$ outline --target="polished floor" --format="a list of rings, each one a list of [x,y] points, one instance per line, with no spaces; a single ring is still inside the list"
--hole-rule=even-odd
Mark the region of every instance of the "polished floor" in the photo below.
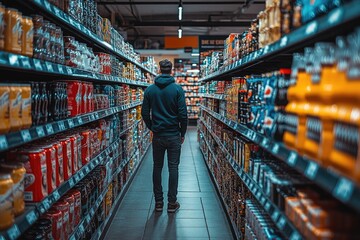
[[[174,214],[167,213],[165,205],[163,213],[154,212],[154,202],[152,190],[152,149],[150,149],[135,177],[118,209],[105,237],[106,240],[124,239],[125,240],[137,240],[184,239],[189,240],[194,239],[229,240],[233,238],[226,216],[211,180],[197,142],[196,127],[189,127],[185,142],[183,145],[179,169],[179,177],[178,200],[181,206],[178,212]],[[163,171],[163,186],[165,201],[166,204],[168,171],[165,163]]]

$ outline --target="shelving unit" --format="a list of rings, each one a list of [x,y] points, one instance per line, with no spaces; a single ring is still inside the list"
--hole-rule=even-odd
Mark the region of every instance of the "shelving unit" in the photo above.
[[[197,109],[192,107],[197,107],[200,102],[200,98],[199,93],[198,94],[200,84],[197,81],[197,77],[192,76],[188,75],[184,76],[180,75],[181,76],[175,76],[176,82],[184,89],[188,110],[188,119],[191,120],[197,120],[198,118],[198,113]]]
[[[278,41],[258,50],[231,64],[223,67],[220,70],[198,80],[204,82],[212,80],[222,80],[231,78],[233,76],[242,76],[249,74],[264,73],[284,67],[290,67],[291,61],[291,54],[304,47],[305,46],[310,46],[317,42],[327,39],[332,36],[338,35],[355,25],[352,24],[358,22],[360,15],[358,8],[358,2],[354,0],[333,10],[327,14],[312,21],[304,25],[290,33],[284,36]]]
[[[124,53],[121,49],[116,49],[110,44],[102,40],[92,32],[68,14],[59,9],[46,0],[28,0],[24,1],[16,0],[10,4],[16,4],[20,11],[24,11],[28,14],[39,13],[47,20],[49,20],[78,40],[95,50],[111,54],[123,61],[132,63],[142,70],[142,76],[146,75],[147,79],[140,79],[134,80],[123,77],[103,74],[88,71],[77,68],[12,53],[0,51],[0,69],[2,73],[12,76],[16,79],[8,84],[17,83],[16,78],[21,82],[43,81],[48,83],[63,79],[84,81],[107,85],[126,85],[143,88],[149,87],[154,72]],[[140,120],[136,120],[133,124],[120,132],[117,139],[111,139],[111,144],[91,160],[40,202],[36,203],[26,203],[25,212],[15,219],[15,224],[0,233],[0,239],[14,240],[20,238],[46,212],[71,189],[92,172],[97,167],[110,162],[117,158],[111,154],[121,148],[121,138],[131,130],[139,128]],[[37,140],[47,139],[56,134],[77,129],[88,124],[140,106],[142,104],[138,96],[136,101],[132,98],[129,104],[112,107],[61,120],[46,123],[0,135],[0,152],[4,154],[8,151]],[[100,194],[94,205],[76,228],[71,239],[79,239],[87,225],[93,217],[105,196],[108,186],[104,186],[104,191]],[[145,142],[135,146],[134,152],[121,162],[119,168],[113,171],[112,179],[119,174],[135,155],[142,159],[150,145],[148,142],[146,148],[141,148]],[[118,205],[126,191],[141,161],[138,161],[129,178],[114,202],[113,209]],[[102,229],[109,221],[113,211],[102,226],[98,229]],[[149,132],[141,136],[146,137]]]
[[[268,106],[266,100],[251,103],[242,95],[243,102],[234,104],[236,100],[241,101],[239,91],[235,95],[236,87],[253,90],[258,88],[245,84],[252,84],[257,79],[243,76],[251,75],[258,76],[267,74],[271,76],[270,72],[279,71],[280,68],[290,68],[292,64],[292,53],[303,52],[305,47],[311,47],[320,42],[334,42],[337,36],[347,36],[359,24],[360,16],[358,1],[349,1],[320,17],[313,20],[288,34],[283,36],[277,41],[265,47],[253,52],[229,65],[223,66],[218,70],[198,80],[203,84],[210,84],[217,81],[229,81],[229,87],[233,87],[234,95],[235,100],[227,100],[226,94],[218,94],[200,93],[200,96],[204,99],[200,108],[199,133],[211,153],[211,147],[205,136],[212,138],[218,147],[226,157],[222,160],[228,163],[239,178],[249,191],[272,221],[275,227],[285,239],[306,239],[306,234],[312,234],[307,226],[305,230],[296,225],[302,221],[296,222],[272,200],[268,197],[263,189],[233,158],[220,138],[205,121],[201,116],[205,115],[209,118],[217,120],[226,126],[230,133],[223,135],[230,138],[232,131],[236,137],[266,151],[271,157],[271,164],[282,167],[286,167],[299,173],[303,180],[307,179],[312,185],[321,188],[321,195],[326,195],[333,202],[339,203],[345,209],[355,210],[356,214],[360,212],[360,184],[334,167],[324,165],[317,159],[313,159],[287,147],[284,143],[277,141],[254,130],[241,123],[230,119],[232,117],[239,118],[231,113],[232,107],[236,107],[240,114],[240,107],[235,104],[243,104],[241,109],[244,119],[247,105],[256,108],[258,103],[267,112],[267,107],[278,107],[273,103]],[[232,77],[243,77],[245,83],[231,83]],[[267,167],[266,159],[259,159],[260,164]],[[319,210],[328,211],[319,203]],[[336,234],[336,229],[332,233],[333,228],[329,227],[331,233]],[[310,218],[309,214],[302,212],[306,217]],[[206,129],[207,135],[203,132],[202,128]],[[221,114],[227,114],[228,119]],[[265,124],[266,118],[263,122],[258,124]],[[285,126],[292,125],[286,122]],[[248,113],[254,114],[249,109]],[[277,159],[282,162],[277,164]],[[237,227],[232,224],[236,231]],[[283,161],[287,166],[282,165]],[[250,79],[247,83],[245,79]],[[280,104],[279,108],[284,107]]]

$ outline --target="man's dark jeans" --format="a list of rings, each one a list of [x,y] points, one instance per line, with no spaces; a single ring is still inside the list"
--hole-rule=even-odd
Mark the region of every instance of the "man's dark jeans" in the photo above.
[[[177,199],[178,177],[178,168],[180,160],[181,146],[181,136],[154,136],[153,141],[153,160],[154,164],[153,169],[153,189],[155,197],[156,202],[163,202],[162,179],[161,175],[164,163],[164,158],[165,152],[167,149],[168,165],[169,170],[168,193],[168,202],[175,203]]]

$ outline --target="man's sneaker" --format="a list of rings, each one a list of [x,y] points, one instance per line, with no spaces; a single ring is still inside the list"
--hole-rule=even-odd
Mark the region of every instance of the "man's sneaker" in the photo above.
[[[163,211],[163,207],[164,203],[162,202],[156,202],[155,207],[155,209],[158,213],[159,212]]]
[[[174,213],[180,208],[180,204],[177,202],[173,203],[168,203],[168,213]]]

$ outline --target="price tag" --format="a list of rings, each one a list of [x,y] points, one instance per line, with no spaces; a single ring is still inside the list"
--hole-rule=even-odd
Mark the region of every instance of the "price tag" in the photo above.
[[[95,112],[95,118],[98,119],[99,119],[99,116],[98,112]]]
[[[283,216],[281,217],[280,217],[278,222],[277,225],[280,230],[283,230],[285,226],[286,222],[286,220]]]
[[[47,124],[45,127],[48,135],[51,134],[55,133],[54,132],[52,124]]]
[[[74,179],[72,178],[70,178],[69,183],[70,188],[72,188],[74,185]]]
[[[270,210],[271,206],[269,202],[266,202],[266,203],[264,207],[265,210],[268,211]]]
[[[59,123],[58,121],[58,126],[61,132],[62,131],[66,129],[64,122],[65,121],[60,121]]]
[[[275,143],[272,148],[272,150],[271,150],[273,154],[278,154],[279,150],[279,144]]]
[[[82,179],[84,176],[84,172],[82,171],[81,170],[79,174]]]
[[[73,128],[75,126],[74,123],[73,119],[68,119],[68,122],[69,128]]]
[[[264,50],[264,54],[267,54],[269,50],[269,46],[267,46],[269,45],[265,46]]]
[[[8,143],[6,137],[2,135],[1,137],[0,135],[0,150],[4,150],[8,148]]]
[[[290,240],[301,240],[302,238],[298,232],[296,231],[294,231],[291,235],[289,239]]]
[[[50,71],[51,73],[54,72],[53,68],[52,63],[48,62],[45,62],[45,64],[49,73]]]
[[[64,74],[64,70],[62,65],[58,65],[58,71],[60,74]]]
[[[309,162],[309,163],[305,171],[305,175],[312,180],[314,179],[317,173],[319,166],[317,163],[313,162]]]
[[[262,196],[261,192],[259,190],[256,195],[258,199]]]
[[[31,136],[29,130],[23,130],[19,133],[21,133],[21,135],[23,142],[26,142],[31,141]]]
[[[78,124],[81,124],[79,125],[83,124],[83,120],[82,117],[80,117],[76,120],[78,120]]]
[[[17,225],[16,224],[12,226],[7,232],[10,239],[13,240],[17,239],[21,234],[21,233]]]
[[[24,68],[31,69],[32,67],[30,63],[30,62],[29,58],[25,57],[24,57],[22,58],[21,59],[21,63],[23,67]]]
[[[80,178],[78,174],[76,174],[75,177],[75,181],[78,182],[80,181]]]
[[[30,226],[31,225],[37,220],[37,215],[36,217],[35,211],[32,211],[26,215],[26,219]]]
[[[50,205],[49,198],[46,198],[43,202],[44,209],[47,210],[49,209]]]
[[[42,137],[46,135],[45,134],[43,127],[39,126],[41,127],[36,127],[36,130],[38,137]]]
[[[266,204],[266,199],[263,197],[262,196],[260,201],[263,206],[264,206],[265,202]]]
[[[349,180],[345,178],[340,178],[337,183],[333,192],[333,195],[337,198],[344,202],[347,202],[351,198],[354,188],[354,187],[353,183]]]
[[[79,233],[80,235],[84,234],[84,227],[82,223],[79,227]]]
[[[316,32],[317,28],[317,23],[318,22],[314,21],[312,22],[307,26],[305,31],[306,35],[314,34]]]
[[[343,13],[343,9],[341,8],[337,8],[334,10],[329,14],[328,23],[332,25],[337,24],[342,20]]]
[[[285,36],[281,38],[280,41],[280,47],[285,47],[286,46],[288,41],[288,37],[286,36]]]
[[[66,69],[66,71],[68,75],[72,75],[73,73],[72,69],[69,67],[65,67]]]
[[[268,148],[268,146],[269,142],[267,138],[263,138],[261,144],[264,148]]]
[[[92,216],[93,216],[95,212],[93,208],[92,208],[90,213],[91,215]]]
[[[297,154],[294,152],[290,152],[288,159],[288,164],[291,166],[295,166],[296,164],[297,158]]]
[[[51,11],[51,4],[47,1],[43,1],[44,4],[46,9],[49,11]]]
[[[43,68],[40,60],[36,59],[33,59],[34,65],[36,70],[39,71],[43,71]]]
[[[276,210],[275,210],[272,215],[273,216],[271,216],[274,222],[276,222],[279,216],[279,212]]]
[[[59,198],[60,200],[60,195],[58,191],[59,190],[57,190],[53,192],[53,195],[56,202]]]
[[[92,170],[95,166],[94,162],[91,162],[92,163],[90,163]],[[100,154],[100,156],[101,156],[101,155]]]

